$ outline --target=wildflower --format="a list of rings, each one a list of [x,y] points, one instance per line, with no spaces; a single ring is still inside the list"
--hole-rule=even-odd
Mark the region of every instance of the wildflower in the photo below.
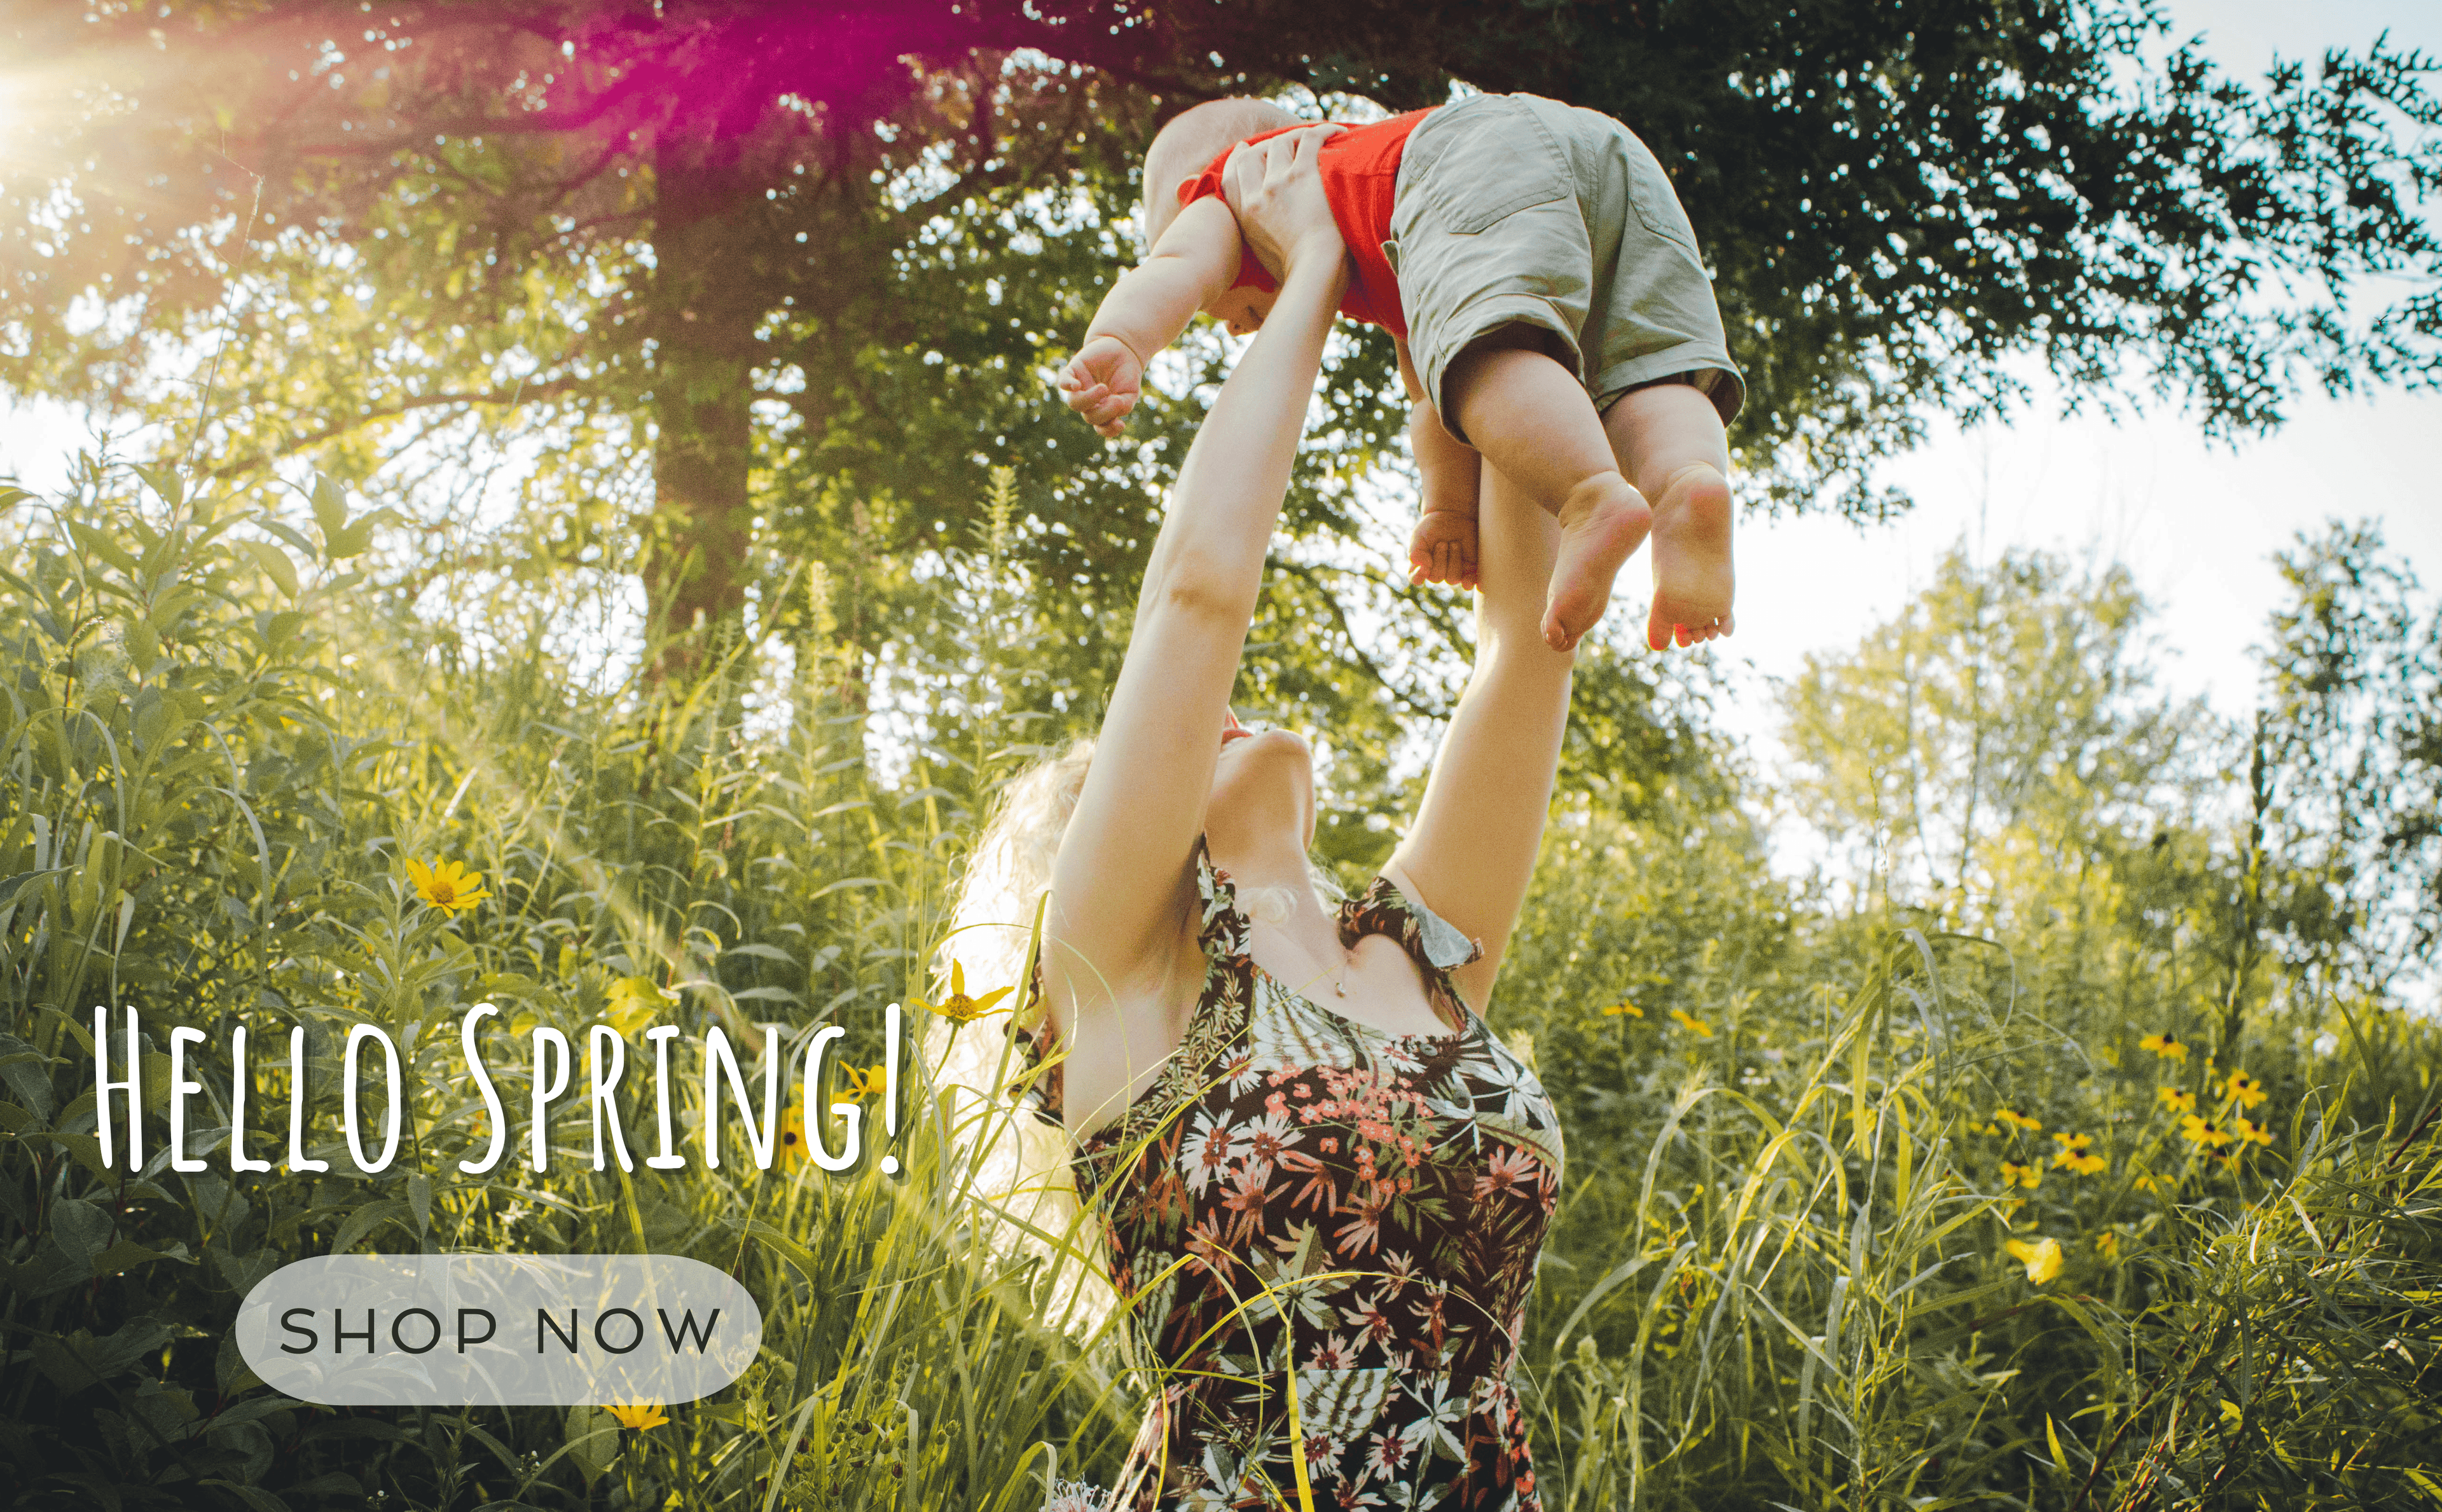
[[[1674,1022],[1701,1037],[1710,1039],[1713,1035],[1713,1029],[1707,1023],[1691,1015],[1683,1010],[1673,1009],[1669,1015]]]
[[[1619,1002],[1602,1010],[1603,1016],[1624,1016],[1640,1018],[1644,1016],[1643,1011],[1629,1000],[1625,998]]]
[[[2108,1261],[2116,1261],[2119,1256],[2120,1243],[2119,1236],[2116,1230],[2106,1229],[2097,1235],[2095,1241],[2095,1248]]]
[[[866,1097],[883,1094],[886,1088],[885,1066],[880,1063],[867,1067],[850,1066],[844,1067],[845,1083],[838,1095],[853,1102],[860,1102]]]
[[[2136,1174],[2132,1182],[2139,1190],[2148,1193],[2167,1193],[2176,1189],[2175,1179],[2156,1175],[2148,1172]]]
[[[2242,1145],[2250,1141],[2268,1146],[2273,1141],[2269,1127],[2257,1123],[2242,1114],[2233,1116],[2232,1125],[2232,1132],[2237,1142]]]
[[[2168,1033],[2158,1033],[2145,1036],[2140,1040],[2141,1048],[2151,1051],[2160,1058],[2183,1064],[2188,1056],[2188,1047]]]
[[[483,873],[467,871],[460,862],[437,860],[430,867],[410,857],[405,864],[413,889],[426,903],[449,915],[472,908],[491,896],[483,885]]]
[[[665,1005],[678,1001],[677,994],[655,982],[649,976],[636,975],[617,979],[610,987],[604,1018],[624,1035],[633,1035]]]
[[[2267,1100],[2261,1082],[2249,1076],[2243,1069],[2233,1069],[2225,1084],[2225,1095],[2243,1108],[2251,1109]]]
[[[2007,1106],[1996,1110],[1994,1117],[1996,1122],[2029,1132],[2040,1132],[2044,1126],[2039,1120],[2020,1114]]]
[[[2167,1085],[2158,1088],[2158,1100],[2170,1113],[2182,1114],[2193,1112],[2196,1102],[2195,1094]]]
[[[2102,1157],[2088,1152],[2092,1137],[2083,1134],[2055,1134],[2052,1138],[2064,1147],[2052,1156],[2052,1167],[2069,1169],[2080,1175],[2095,1175],[2105,1169],[2107,1162]]]
[[[2190,1114],[2182,1119],[2181,1138],[2194,1144],[2209,1149],[2215,1149],[2230,1142],[2230,1136],[2214,1121],[2194,1114]]]
[[[2048,1283],[2059,1274],[2065,1263],[2065,1257],[2057,1241],[2047,1236],[2032,1243],[2019,1240],[2008,1241],[2004,1248],[2014,1258],[2024,1264],[2028,1280],[2038,1285]]]
[[[2042,1167],[2032,1162],[2023,1164],[2005,1160],[1999,1166],[2004,1186],[2018,1185],[2030,1190],[2038,1189],[2042,1178]]]
[[[625,1429],[645,1430],[666,1424],[670,1420],[661,1406],[647,1404],[637,1404],[625,1406],[610,1406],[606,1409]]]
[[[1012,990],[1008,988],[997,989],[979,997],[970,997],[965,991],[962,964],[953,959],[950,994],[938,1004],[919,999],[912,1000],[914,1006],[963,1024],[981,1016]]]
[[[779,1164],[783,1170],[793,1169],[805,1160],[808,1151],[802,1108],[793,1102],[784,1111],[777,1138]]]

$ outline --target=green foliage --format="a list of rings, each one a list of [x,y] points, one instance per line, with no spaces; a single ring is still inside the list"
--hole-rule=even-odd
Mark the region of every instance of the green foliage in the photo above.
[[[1051,634],[1063,609],[1025,550],[1015,475],[994,475],[975,537],[799,576],[689,682],[591,685],[550,651],[548,603],[527,623],[419,617],[358,565],[369,520],[337,488],[253,499],[88,469],[67,499],[1,496],[0,686],[10,698],[0,767],[0,1447],[23,1504],[526,1506],[1037,1507],[1049,1487],[1114,1468],[1143,1400],[1119,1316],[1073,1284],[1090,1254],[1055,1233],[1030,1257],[989,1248],[968,1205],[977,1135],[910,1063],[894,1177],[793,1166],[594,1173],[581,1105],[551,1126],[552,1168],[458,1169],[490,1139],[450,1031],[468,1004],[496,1002],[495,1047],[535,1026],[780,1026],[793,1054],[818,1024],[847,1027],[847,1063],[878,1061],[880,1007],[920,995],[962,845],[999,774],[1091,721],[1104,644]],[[1522,1346],[1540,1494],[1547,1508],[2041,1506],[2050,1509],[2410,1504],[2433,1459],[2441,1031],[2404,1007],[2415,972],[2374,975],[2435,886],[2412,796],[2432,781],[2430,616],[2416,584],[2361,530],[2302,542],[2259,724],[2228,731],[2145,683],[2143,607],[2122,577],[2032,556],[1951,564],[1908,612],[1788,690],[1793,769],[1767,781],[1705,725],[1706,675],[1602,654],[1586,659],[1543,866],[1494,1014],[1562,1106],[1570,1172]],[[290,1258],[356,1249],[683,1252],[738,1274],[765,1310],[768,1349],[735,1387],[638,1428],[591,1409],[327,1411],[268,1393],[224,1340],[244,1289]],[[337,1139],[337,1041],[355,1023],[381,1025],[408,1052],[402,1158],[364,1176]],[[245,1025],[257,1155],[289,1093],[285,1031],[303,1028],[319,1177],[228,1170],[229,1029]],[[148,1102],[142,1174],[101,1163],[86,1038],[96,1004],[141,1012]],[[892,666],[888,723],[836,645],[848,572],[890,573],[940,631]],[[1339,865],[1373,865],[1398,810],[1390,738],[1332,774]],[[162,1046],[177,1025],[203,1032],[205,1174],[166,1168]],[[1800,810],[1843,844],[1813,878],[1777,875],[1759,811]],[[465,909],[430,904],[407,862],[466,865],[489,896]],[[2380,784],[2402,796],[2335,840],[2327,806]],[[1256,669],[1286,711],[1329,706],[1292,665]],[[490,1061],[515,1108],[526,1076],[508,1053]]]

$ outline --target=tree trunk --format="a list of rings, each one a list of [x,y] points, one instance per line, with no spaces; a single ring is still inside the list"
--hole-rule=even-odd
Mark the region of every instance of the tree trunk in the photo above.
[[[662,647],[657,666],[665,675],[700,665],[722,630],[735,623],[742,609],[754,524],[748,487],[757,327],[762,316],[752,218],[760,207],[738,173],[733,151],[719,141],[665,144],[656,154],[655,268],[649,291],[653,335],[654,513],[644,570],[650,642]]]

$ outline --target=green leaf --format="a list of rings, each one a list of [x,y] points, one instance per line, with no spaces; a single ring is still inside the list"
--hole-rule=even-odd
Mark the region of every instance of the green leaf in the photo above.
[[[251,557],[292,602],[300,594],[300,584],[296,566],[289,556],[277,546],[269,543],[241,537],[233,540],[232,544]]]
[[[409,1175],[406,1183],[408,1194],[407,1201],[419,1235],[429,1230],[433,1198],[433,1189],[430,1177],[420,1172]]]
[[[20,873],[0,881],[0,907],[4,907],[14,902],[20,891],[27,886],[43,879],[63,874],[69,868],[48,868],[48,869]]]
[[[204,1485],[225,1488],[234,1494],[257,1512],[290,1512],[287,1503],[269,1491],[224,1479],[207,1478],[198,1483]],[[351,1479],[347,1495],[362,1496],[362,1487]]]
[[[316,521],[327,544],[338,536],[346,526],[348,512],[344,490],[335,480],[319,473],[315,477],[310,496],[310,501]]]
[[[122,1238],[93,1259],[92,1266],[97,1276],[117,1274],[157,1260],[170,1259],[191,1263],[191,1258],[185,1253],[183,1245],[174,1246],[172,1250],[157,1250],[128,1238]]]
[[[620,1446],[618,1422],[607,1410],[590,1406],[572,1407],[566,1419],[564,1435],[571,1459],[577,1465],[590,1488],[618,1455]]]
[[[407,1204],[397,1199],[382,1199],[362,1206],[343,1223],[330,1251],[334,1255],[346,1254],[383,1222],[406,1219],[410,1215]]]

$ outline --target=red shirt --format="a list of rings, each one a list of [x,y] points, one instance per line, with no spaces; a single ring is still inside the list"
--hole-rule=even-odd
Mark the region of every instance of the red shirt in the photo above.
[[[1355,264],[1339,312],[1355,319],[1379,325],[1404,339],[1409,332],[1394,273],[1381,248],[1389,238],[1397,175],[1406,138],[1427,112],[1417,111],[1344,131],[1323,140],[1316,159],[1335,221]],[[1222,193],[1221,173],[1230,152],[1217,155],[1202,175],[1179,190],[1181,206]],[[1244,245],[1236,286],[1276,291],[1277,283]],[[1245,140],[1255,143],[1300,127],[1288,126],[1258,134]]]

